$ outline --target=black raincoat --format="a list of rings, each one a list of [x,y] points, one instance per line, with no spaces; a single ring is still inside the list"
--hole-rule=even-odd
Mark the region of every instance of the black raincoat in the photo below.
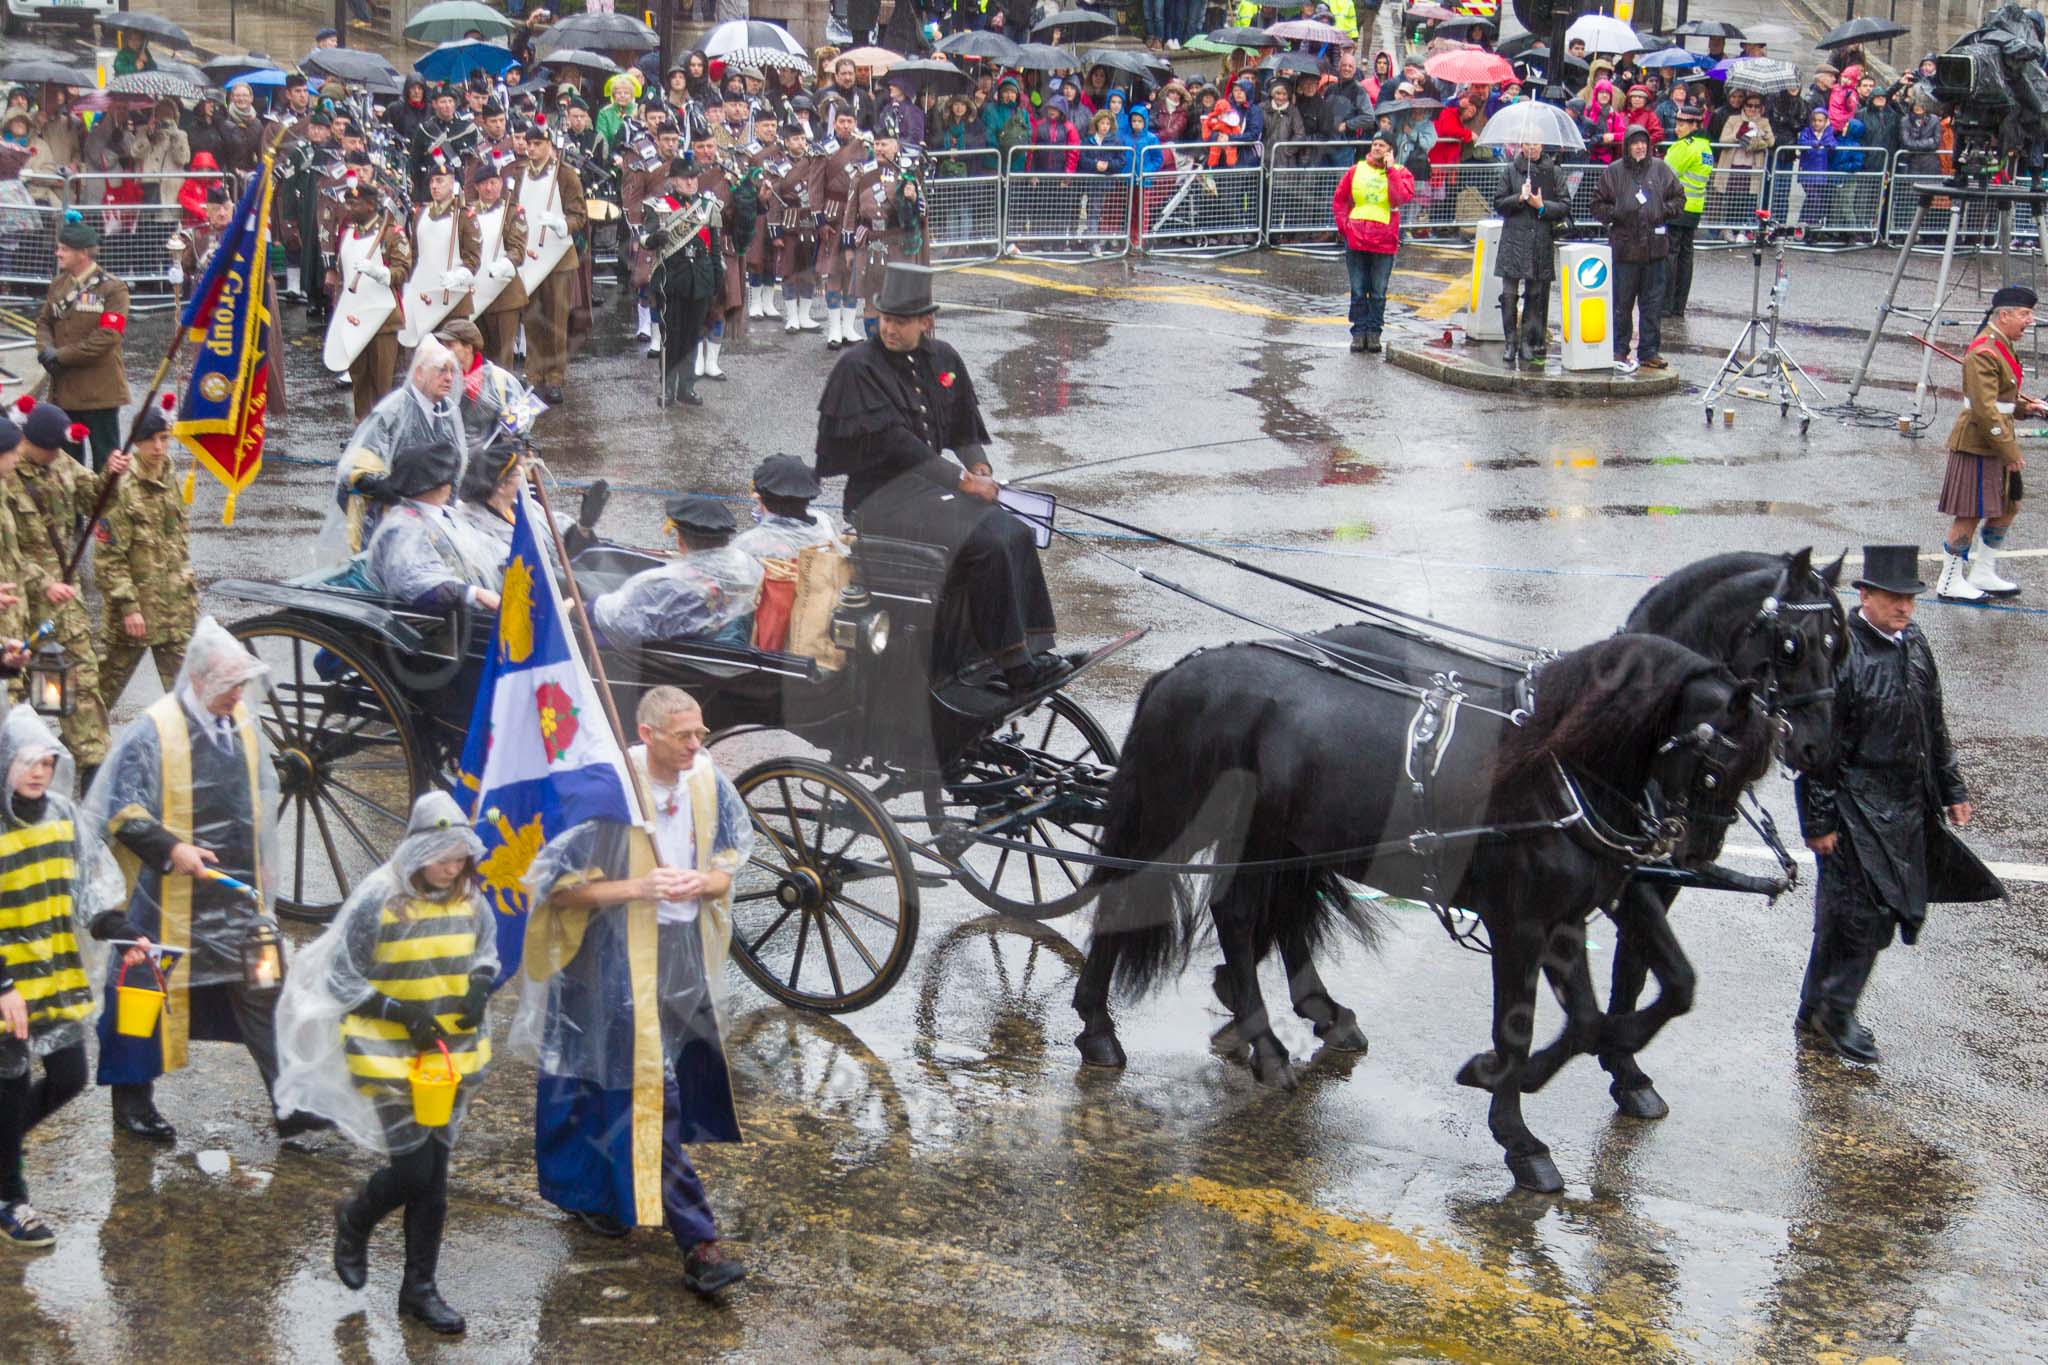
[[[1554,277],[1554,233],[1570,219],[1570,197],[1555,159],[1546,155],[1533,164],[1518,153],[1503,176],[1501,192],[1493,205],[1504,221],[1495,257],[1494,274],[1503,279],[1548,281]],[[1540,212],[1521,199],[1524,184],[1532,182],[1544,201]]]

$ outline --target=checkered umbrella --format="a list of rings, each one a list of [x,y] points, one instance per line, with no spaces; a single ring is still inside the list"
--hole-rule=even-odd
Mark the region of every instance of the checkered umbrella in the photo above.
[[[764,72],[770,69],[785,69],[807,74],[813,69],[809,57],[788,52],[778,48],[742,48],[724,54],[723,59],[729,66],[736,65]]]
[[[1800,89],[1801,84],[1797,68],[1791,63],[1768,58],[1734,59],[1726,63],[1728,89],[1750,91],[1767,94]]]
[[[114,76],[105,88],[110,96],[139,98],[153,101],[166,97],[188,102],[195,102],[207,96],[204,88],[187,81],[152,71],[143,71]]]

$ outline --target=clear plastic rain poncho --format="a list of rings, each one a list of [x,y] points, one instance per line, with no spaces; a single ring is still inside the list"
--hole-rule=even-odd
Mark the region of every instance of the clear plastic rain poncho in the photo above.
[[[716,548],[690,551],[670,563],[635,574],[614,591],[599,596],[591,605],[592,618],[610,645],[621,648],[641,643],[690,638],[715,638],[728,631],[735,632],[757,608],[764,573],[760,560],[731,544]]]
[[[412,1150],[435,1135],[452,1144],[471,1098],[491,1060],[490,1041],[482,1018],[464,1028],[463,1010],[472,979],[493,980],[498,969],[495,917],[473,874],[483,846],[452,797],[433,791],[414,804],[405,834],[389,860],[358,885],[327,929],[297,957],[279,1000],[276,1017],[280,1072],[275,1089],[280,1112],[309,1112],[328,1118],[363,1148],[387,1156]],[[425,1128],[413,1118],[410,1073],[418,1058],[422,1070],[434,1076],[451,1064],[460,1080],[451,1121],[445,1127]],[[447,1063],[436,1046],[423,1054],[401,1021],[386,1016],[392,1000],[417,1003],[433,1013],[446,1034]],[[459,857],[469,861],[450,889],[436,892],[422,875],[427,866]]]
[[[509,448],[502,446],[470,460],[453,513],[470,536],[474,551],[484,554],[497,580],[487,586],[500,588],[503,566],[510,556],[514,531],[514,522],[491,505],[491,499],[498,494],[501,481],[509,488],[515,475]],[[558,577],[564,569],[553,537],[537,524],[536,535]],[[574,517],[558,509],[553,516],[557,533],[573,543]],[[532,463],[531,454],[522,455],[516,473],[522,476]],[[537,498],[529,504],[529,515],[537,517],[541,512]]]
[[[472,459],[480,457],[495,446],[502,455],[530,435],[536,418],[547,409],[546,404],[509,371],[486,359],[478,368],[461,378],[456,391],[460,399],[460,415],[467,440],[467,453]]]
[[[433,505],[407,498],[385,512],[370,543],[366,569],[370,584],[401,602],[421,610],[446,611],[473,586],[495,590],[499,584],[503,557],[462,518],[457,516],[454,504]]]
[[[96,917],[121,905],[122,885],[118,868],[89,821],[79,820],[71,794],[76,775],[74,760],[41,716],[26,704],[17,704],[0,719],[0,775],[6,786],[0,801],[0,876],[7,878],[8,895],[0,908],[0,977],[11,978],[26,1000],[31,1032],[26,1048],[10,1037],[0,1037],[0,1080],[18,1074],[29,1055],[42,1056],[83,1041],[92,1030],[101,966],[89,931]],[[18,798],[14,792],[36,763],[47,756],[57,761],[43,798]]]
[[[762,561],[774,559],[794,560],[804,548],[842,543],[828,513],[812,510],[807,518],[788,517],[762,512],[756,525],[738,535],[732,545]]]
[[[351,435],[336,468],[334,501],[315,546],[314,569],[332,569],[344,564],[369,545],[381,509],[355,489],[360,477],[388,473],[397,450],[445,439],[455,447],[459,464],[466,460],[467,440],[459,401],[462,393],[460,371],[452,351],[430,336],[416,348],[405,380],[379,401]],[[447,398],[430,399],[421,388],[430,376],[445,370],[451,381]]]
[[[654,848],[634,825],[587,820],[551,840],[537,854],[524,880],[534,908],[522,969],[521,999],[509,1039],[512,1047],[546,1073],[614,1091],[631,1090],[633,1080],[633,1007],[625,905],[589,911],[562,910],[549,902],[552,896],[591,882],[641,876],[651,869]],[[658,903],[657,985],[664,1069],[670,1075],[713,1064],[723,1076],[722,1029],[726,992],[724,967],[731,933],[729,893],[715,902]],[[691,869],[707,864],[734,876],[752,852],[754,830],[744,799],[704,753],[673,789],[646,782],[656,808],[657,837],[664,865]],[[636,745],[630,759],[645,777],[644,755]],[[702,1093],[700,1086],[684,1083],[685,1093]],[[700,812],[712,829],[700,831]],[[716,784],[707,797],[703,783]]]
[[[256,921],[271,921],[274,881],[280,874],[274,816],[280,804],[273,751],[258,720],[269,688],[268,669],[210,615],[198,621],[174,689],[119,731],[84,801],[87,817],[113,846],[128,884],[127,911],[132,928],[158,942],[192,950],[178,969],[192,988],[242,979],[241,952]],[[215,853],[215,869],[253,889],[254,894],[208,879],[167,872],[170,852],[181,841]]]

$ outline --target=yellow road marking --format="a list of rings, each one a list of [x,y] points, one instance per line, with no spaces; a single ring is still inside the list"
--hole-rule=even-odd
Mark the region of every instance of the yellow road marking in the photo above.
[[[1456,313],[1467,311],[1471,303],[1469,279],[1445,287],[1418,310],[1420,316],[1426,320],[1441,321]]]

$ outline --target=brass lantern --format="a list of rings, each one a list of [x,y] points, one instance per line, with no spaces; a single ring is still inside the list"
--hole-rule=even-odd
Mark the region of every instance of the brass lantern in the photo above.
[[[25,669],[28,693],[33,709],[43,717],[61,718],[71,716],[75,709],[75,687],[77,664],[59,642],[50,640],[35,649]]]
[[[241,963],[246,987],[252,992],[273,993],[281,989],[285,970],[283,943],[272,922],[258,918],[250,926],[241,945]]]

